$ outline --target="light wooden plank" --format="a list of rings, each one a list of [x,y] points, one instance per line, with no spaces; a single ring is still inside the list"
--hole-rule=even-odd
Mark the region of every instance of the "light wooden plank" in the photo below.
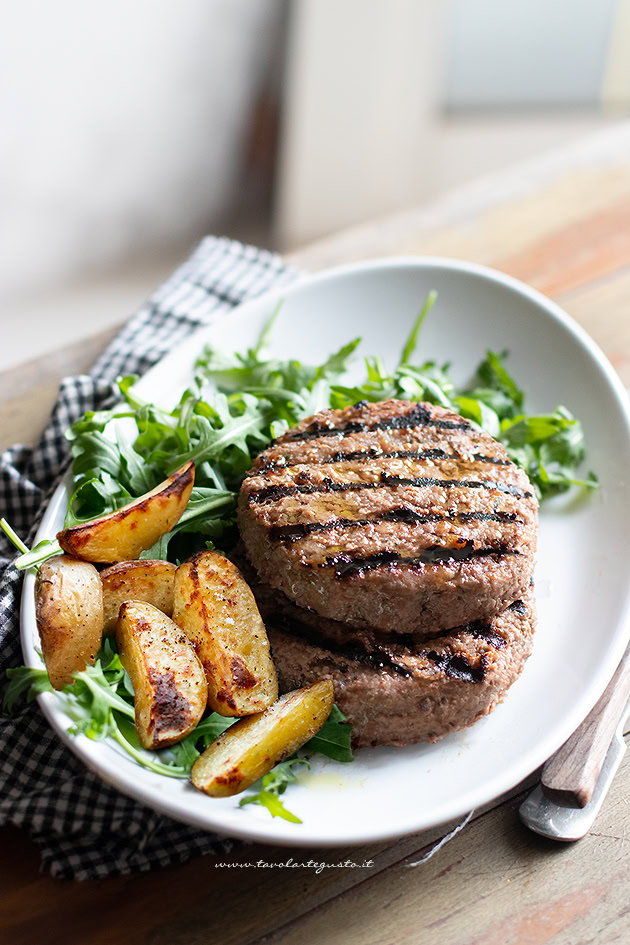
[[[469,826],[424,866],[408,869],[404,861],[346,893],[265,940],[266,945],[330,945],[417,945],[425,942],[437,945],[571,945],[595,942],[599,945],[620,945],[630,940],[630,853],[627,794],[630,787],[630,760],[625,761],[592,832],[576,844],[561,844],[538,837],[521,825],[517,816],[519,796]]]
[[[528,250],[506,257],[500,257],[496,262],[496,267],[532,285],[546,294],[554,296],[591,283],[630,264],[630,195],[621,194],[619,200],[612,205],[583,217],[553,231],[547,236],[537,239]]]
[[[630,386],[630,268],[624,268],[600,280],[558,297],[559,302],[589,333],[600,346],[619,374],[626,387]]]
[[[289,261],[306,269],[317,269],[361,259],[408,254],[443,254],[491,264],[508,255],[513,256],[553,233],[612,207],[630,194],[630,121],[624,121],[606,130],[496,174],[489,175],[462,187],[427,205],[348,229],[288,254]]]

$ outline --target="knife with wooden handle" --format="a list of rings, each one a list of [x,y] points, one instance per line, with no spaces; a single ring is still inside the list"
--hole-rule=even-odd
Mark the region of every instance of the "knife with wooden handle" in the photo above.
[[[608,686],[591,712],[559,750],[548,760],[543,769],[541,779],[542,790],[549,799],[564,806],[585,807],[592,797],[608,749],[625,706],[630,698],[630,646],[626,651]]]
[[[540,785],[525,799],[520,809],[521,819],[535,832],[556,840],[575,840],[585,835],[595,819],[625,751],[623,735],[625,722],[630,712],[630,646],[605,691],[591,712],[561,748],[548,761],[543,768]]]

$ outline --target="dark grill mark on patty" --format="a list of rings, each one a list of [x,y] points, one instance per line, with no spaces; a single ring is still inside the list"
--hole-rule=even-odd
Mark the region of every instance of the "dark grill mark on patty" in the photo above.
[[[310,645],[339,654],[350,661],[359,662],[372,668],[377,671],[388,670],[398,675],[408,678],[413,675],[412,671],[403,663],[396,660],[385,648],[378,646],[369,651],[363,644],[357,641],[343,644],[329,639],[323,634],[304,622],[294,618],[288,618],[280,612],[274,612],[265,616],[266,624],[290,635],[297,635]]]
[[[414,676],[414,671],[394,656],[386,647],[377,645],[372,649],[368,649],[365,644],[357,640],[343,643],[329,638],[319,630],[294,616],[289,617],[280,611],[275,611],[264,616],[268,625],[291,636],[298,636],[308,644],[339,655],[353,662],[358,662],[377,671],[385,670],[406,678]],[[481,682],[485,675],[487,660],[483,653],[477,666],[472,666],[466,656],[460,653],[451,654],[427,649],[418,649],[414,647],[412,651],[415,658],[427,658],[448,676],[471,682]],[[483,639],[498,650],[508,645],[506,640],[487,623],[477,621],[460,628],[444,631],[443,636],[449,636],[466,632]]]
[[[392,486],[438,486],[446,488],[456,487],[465,488],[479,488],[492,489],[520,497],[532,498],[532,493],[526,492],[519,487],[510,484],[492,480],[481,481],[471,480],[442,480],[438,478],[422,477],[407,478],[391,476],[381,473],[381,483]]]
[[[443,514],[437,513],[419,513],[410,508],[400,507],[370,518],[360,519],[349,519],[345,518],[333,519],[327,522],[312,522],[270,527],[269,533],[272,540],[287,543],[293,543],[310,534],[330,531],[336,529],[342,529],[365,526],[381,522],[399,522],[412,525],[446,521],[457,521],[465,523],[475,521],[490,521],[522,524],[515,513],[505,512],[486,513],[482,512],[467,512]]]
[[[461,633],[468,633],[476,639],[482,639],[496,649],[503,649],[507,644],[506,639],[500,634],[493,630],[490,622],[486,620],[474,620],[454,630],[453,628],[442,629],[431,636],[430,641],[433,642],[446,637],[451,636],[454,632]],[[396,641],[400,646],[413,647],[416,643],[413,634],[396,635]],[[518,611],[519,615],[524,615],[528,612],[522,603],[523,609],[522,613]],[[506,609],[513,609],[513,605]]]
[[[513,611],[519,615],[524,616],[527,612],[527,608],[522,600],[517,600],[510,605],[508,609]],[[533,580],[529,583],[533,584]]]
[[[427,655],[435,664],[437,668],[450,677],[459,679],[463,681],[477,683],[482,682],[485,676],[486,668],[486,660],[485,655],[482,655],[479,662],[476,666],[472,666],[466,656],[462,654],[456,654],[450,655],[446,653],[438,653],[435,651],[429,651]]]
[[[281,499],[296,494],[326,493],[346,491],[355,491],[370,488],[375,488],[379,486],[380,482],[335,483],[329,479],[324,479],[320,484],[299,486],[289,485],[276,485],[263,488],[250,494],[248,498],[249,504],[258,504]]]
[[[503,649],[507,644],[505,638],[491,628],[489,623],[482,621],[473,621],[463,629],[468,632],[475,638],[484,640],[497,649]],[[526,613],[525,608],[523,613]]]
[[[472,540],[461,539],[461,543],[458,547],[430,546],[414,556],[406,556],[393,551],[385,550],[364,557],[355,556],[346,552],[328,558],[317,567],[333,567],[336,578],[341,579],[357,574],[362,575],[365,571],[400,564],[412,567],[422,564],[438,564],[450,561],[465,561],[480,557],[519,555],[518,551],[501,546],[497,548],[475,548]]]
[[[384,487],[411,486],[415,487],[436,486],[444,488],[480,488],[495,490],[523,498],[531,498],[533,494],[513,485],[492,480],[483,481],[471,480],[452,480],[427,477],[406,478],[390,476],[383,472],[379,480],[367,482],[339,483],[325,477],[320,483],[312,485],[274,485],[252,492],[248,498],[249,505],[274,501],[297,494],[328,493],[363,490]]]
[[[411,411],[371,424],[359,421],[351,422],[337,428],[325,426],[315,423],[305,430],[292,434],[286,438],[292,442],[305,441],[322,437],[338,436],[343,437],[353,433],[367,432],[379,430],[393,430],[408,429],[421,426],[433,426],[440,429],[471,431],[472,426],[464,421],[441,420],[431,415],[430,411],[424,405],[418,404]]]
[[[249,475],[254,476],[267,472],[289,468],[298,465],[310,466],[334,464],[342,462],[361,462],[373,459],[442,459],[454,461],[473,461],[479,463],[487,463],[500,466],[514,465],[511,460],[498,457],[493,457],[478,453],[470,454],[470,458],[464,453],[447,453],[442,449],[381,451],[375,448],[370,448],[351,452],[335,452],[331,457],[295,463],[277,463],[273,462],[260,466]]]

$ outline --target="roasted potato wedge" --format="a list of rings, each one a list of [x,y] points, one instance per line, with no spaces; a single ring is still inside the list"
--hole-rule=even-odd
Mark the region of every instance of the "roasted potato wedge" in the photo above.
[[[135,726],[142,745],[148,749],[168,746],[184,738],[198,723],[205,709],[207,700],[207,685],[203,668],[189,640],[180,628],[169,618],[154,606],[144,601],[127,601],[121,604],[116,633],[121,662],[129,674],[135,692]]]
[[[100,575],[102,582],[103,594],[104,634],[115,633],[120,607],[123,602],[130,600],[146,601],[168,616],[172,616],[175,565],[162,560],[132,560],[118,563],[102,571]]]
[[[175,525],[186,508],[194,482],[195,466],[190,461],[149,492],[123,507],[109,514],[59,532],[57,538],[63,550],[81,559],[102,563],[111,563],[138,558],[141,552],[152,545]]]
[[[58,555],[47,560],[39,568],[36,583],[36,618],[44,658],[51,683],[55,689],[60,689],[73,681],[71,674],[93,664],[101,643],[103,624],[103,596],[100,576],[93,564],[64,555]]]
[[[262,711],[276,700],[278,693],[276,672],[271,657],[267,634],[251,590],[234,564],[217,552],[200,552],[178,567],[175,577],[173,619],[187,634],[203,664],[208,682],[208,706],[224,716],[243,716]]]
[[[246,789],[272,769],[279,762],[293,753],[319,730],[328,718],[334,701],[334,688],[331,680],[320,680],[304,688],[288,693],[263,712],[235,723],[212,743],[195,762],[192,768],[192,782],[195,787],[213,797],[224,797],[234,795]]]

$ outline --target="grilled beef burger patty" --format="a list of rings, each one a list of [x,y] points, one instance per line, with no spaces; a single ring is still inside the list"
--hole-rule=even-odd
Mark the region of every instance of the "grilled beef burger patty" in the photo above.
[[[304,420],[260,454],[242,486],[239,501],[239,527],[248,556],[262,580],[304,607],[355,628],[366,627],[393,632],[431,635],[437,627],[452,627],[498,614],[527,591],[533,569],[537,530],[537,501],[526,474],[511,462],[500,444],[455,413],[434,405],[391,400],[373,404],[363,402],[341,411],[327,410]]]
[[[360,639],[344,640],[343,626],[297,607],[282,595],[257,588],[259,603],[266,624],[281,691],[289,691],[325,677],[334,680],[335,701],[351,722],[354,747],[402,746],[422,741],[432,742],[472,724],[494,709],[520,674],[532,648],[536,619],[532,590],[498,616],[444,632],[422,643],[405,640],[403,645],[394,634],[387,643],[378,631],[362,630]]]

